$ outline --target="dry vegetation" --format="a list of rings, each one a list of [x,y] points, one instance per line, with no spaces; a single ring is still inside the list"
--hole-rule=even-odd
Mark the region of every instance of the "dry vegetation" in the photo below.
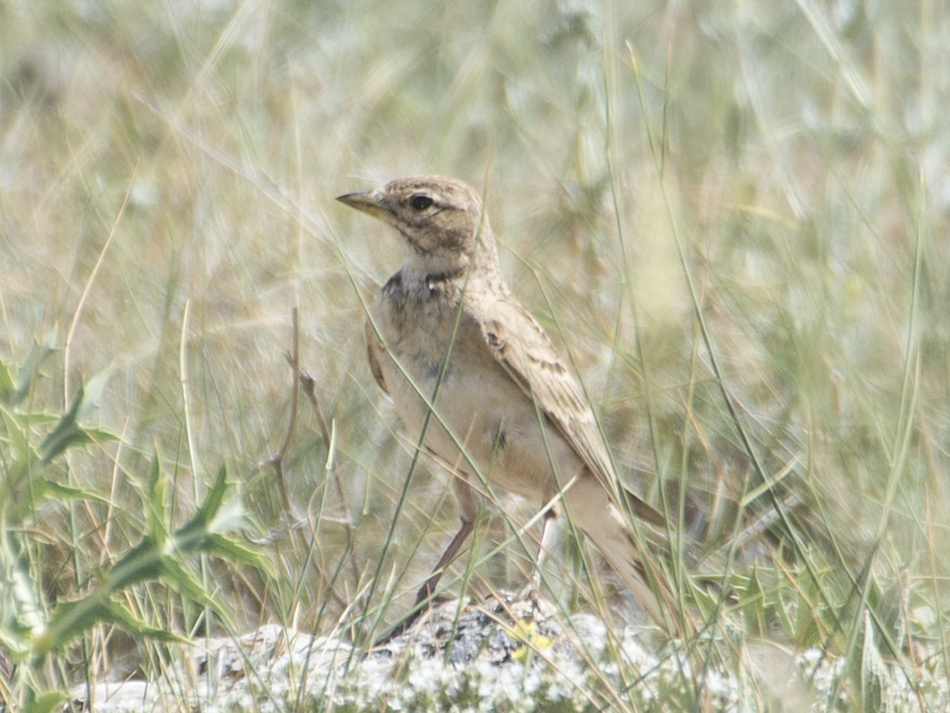
[[[412,459],[392,409],[367,372],[362,334],[363,302],[400,263],[399,245],[378,226],[334,203],[333,196],[412,172],[443,172],[484,188],[509,283],[572,357],[630,482],[682,521],[679,559],[705,586],[715,656],[737,672],[747,642],[763,637],[799,652],[814,647],[845,663],[818,710],[878,710],[898,686],[892,704],[922,711],[948,705],[950,564],[950,170],[950,13],[943,3],[778,2],[734,3],[457,2],[444,6],[388,2],[0,0],[0,564],[9,587],[0,597],[0,690],[7,710],[56,704],[55,693],[79,682],[164,669],[167,637],[241,632],[273,622],[316,633],[338,631],[360,646],[398,618],[456,524],[455,506],[437,474],[420,465],[402,495]],[[475,591],[519,586],[530,566],[510,527],[534,515],[530,505],[503,503],[512,520],[491,508],[470,554],[452,570]],[[550,591],[566,612],[604,606],[603,594],[586,580],[578,546],[561,536],[562,559],[549,564]],[[318,413],[303,399],[283,466],[292,512],[286,512],[272,463],[291,418],[291,311],[299,308],[301,368],[313,376]],[[123,578],[115,570],[144,544],[155,547],[149,566]],[[784,710],[765,688],[741,703],[748,710]],[[90,600],[86,618],[63,619],[64,602]],[[615,620],[629,609],[607,590]],[[229,491],[212,488],[224,465]]]

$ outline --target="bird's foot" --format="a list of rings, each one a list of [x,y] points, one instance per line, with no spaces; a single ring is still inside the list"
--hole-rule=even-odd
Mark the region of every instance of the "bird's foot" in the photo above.
[[[374,643],[374,647],[384,647],[393,641],[405,635],[411,630],[418,625],[423,616],[452,598],[443,595],[439,595],[432,598],[425,602],[417,602],[417,605],[402,620],[397,623],[395,627]]]

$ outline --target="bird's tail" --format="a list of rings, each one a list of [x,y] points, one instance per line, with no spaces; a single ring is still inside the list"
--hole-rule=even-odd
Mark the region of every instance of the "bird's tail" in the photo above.
[[[640,543],[640,539],[627,521],[622,512],[597,482],[592,479],[586,482],[580,481],[565,494],[565,503],[569,516],[602,553],[612,568],[624,581],[630,592],[647,613],[663,628],[671,632],[676,630],[680,619],[677,615],[679,606],[665,572],[659,564],[649,559],[650,555]]]

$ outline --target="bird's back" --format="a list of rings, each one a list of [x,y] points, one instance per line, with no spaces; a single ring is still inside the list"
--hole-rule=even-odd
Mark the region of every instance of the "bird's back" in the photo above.
[[[382,336],[382,344],[372,336],[371,361],[375,359],[399,415],[410,431],[410,437],[418,436],[426,424],[425,445],[445,463],[474,476],[474,465],[494,486],[536,501],[552,499],[564,483],[584,470],[585,463],[520,378],[516,378],[498,355],[499,347],[491,335],[500,336],[512,346],[510,330],[529,330],[547,344],[542,351],[518,347],[516,352],[534,359],[539,353],[557,355],[536,323],[505,289],[502,302],[496,293],[462,285],[444,286],[411,285],[400,279],[386,284],[373,307],[372,316]],[[559,361],[536,363],[535,368],[567,374]],[[435,411],[425,424],[428,407],[423,397],[434,401]],[[439,293],[443,290],[459,294],[454,301]],[[580,399],[576,405],[590,413],[586,403]],[[461,311],[458,303],[464,291]]]

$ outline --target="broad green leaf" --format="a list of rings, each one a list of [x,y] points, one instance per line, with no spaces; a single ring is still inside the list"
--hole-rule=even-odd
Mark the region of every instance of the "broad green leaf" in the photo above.
[[[78,600],[63,602],[58,604],[45,629],[35,632],[31,654],[35,657],[42,656],[51,651],[60,649],[80,636],[86,631],[98,623],[112,620],[108,596],[103,587],[99,587],[92,593]]]
[[[175,532],[173,538],[173,546],[178,552],[189,553],[207,549],[210,534],[221,507],[227,488],[226,469],[223,465],[219,470],[215,480],[205,499],[192,519]],[[227,523],[218,523],[219,527]]]
[[[114,440],[116,435],[101,429],[86,429],[79,425],[79,421],[86,418],[95,407],[111,371],[107,369],[99,373],[84,386],[80,386],[67,413],[62,416],[53,430],[44,441],[40,448],[44,463],[48,463],[69,448],[90,443],[96,440]]]
[[[85,445],[90,443],[117,440],[117,436],[108,430],[97,428],[84,428],[78,424],[78,413],[89,410],[83,407],[86,402],[84,395],[84,391],[81,386],[69,411],[61,417],[53,431],[49,434],[41,445],[40,450],[43,455],[43,463],[48,464],[55,457],[72,447]]]
[[[226,479],[226,468],[223,464],[219,469],[211,489],[199,509],[199,511],[196,515],[195,520],[200,518],[209,523],[215,519],[222,505],[228,486]]]
[[[33,379],[45,362],[56,350],[52,345],[56,340],[56,335],[53,331],[44,338],[43,343],[35,343],[30,353],[18,371],[14,391],[5,399],[10,406],[17,406],[24,400],[29,393]]]
[[[167,630],[153,627],[147,624],[119,601],[111,600],[109,604],[109,619],[105,622],[120,626],[128,633],[137,637],[154,639],[168,643],[191,643],[188,638],[171,632]]]
[[[37,696],[24,705],[23,713],[50,713],[59,709],[66,698],[66,694],[60,691],[47,691]]]
[[[116,625],[134,636],[155,638],[165,641],[187,641],[187,639],[164,630],[151,627],[118,602],[108,597],[105,588],[101,587],[84,598],[58,605],[46,629],[35,637],[32,652],[33,657],[39,657],[51,652],[59,650],[82,635],[90,628],[101,623]]]
[[[6,439],[10,446],[12,458],[8,463],[8,479],[6,487],[11,487],[15,491],[20,475],[26,470],[31,460],[37,456],[29,444],[28,433],[13,413],[0,404],[0,412],[5,428]],[[13,495],[18,495],[14,491]]]
[[[13,393],[15,389],[13,379],[9,367],[4,361],[0,360],[0,402],[9,404],[9,400],[13,397]]]
[[[213,610],[227,619],[227,612],[220,607],[207,592],[199,580],[176,559],[168,557],[165,563],[166,574],[163,580],[178,591],[184,593],[198,603]]]
[[[83,429],[93,443],[100,443],[119,440],[119,436],[113,432],[100,427],[87,427]]]
[[[104,588],[109,595],[145,581],[159,579],[164,573],[164,555],[163,548],[150,536],[146,536],[143,540],[124,555],[107,573],[105,583],[99,588]]]
[[[71,446],[88,444],[92,440],[88,435],[77,423],[77,415],[82,404],[84,393],[83,389],[80,385],[73,402],[67,413],[62,416],[53,431],[49,434],[40,447],[44,463],[48,463]]]
[[[232,562],[241,562],[270,571],[272,571],[271,564],[257,549],[250,547],[234,539],[212,534],[211,539],[210,554]]]
[[[93,411],[97,408],[106,384],[112,372],[112,368],[106,368],[95,375],[86,382],[83,389],[84,395],[77,416],[78,420],[84,420],[90,416]]]
[[[74,500],[87,500],[106,504],[110,502],[108,498],[90,490],[66,485],[46,479],[38,479],[34,481],[33,490],[34,496],[38,499],[46,498],[61,503],[67,503]]]
[[[160,580],[223,616],[227,615],[183,564],[181,556],[200,553],[226,556],[233,560],[257,563],[258,557],[254,551],[224,535],[245,522],[242,506],[239,499],[225,500],[228,487],[225,468],[221,468],[206,498],[190,521],[169,536],[165,536],[163,482],[160,475],[159,460],[155,457],[149,479],[149,523],[152,531],[108,570],[101,584],[85,597],[58,605],[46,626],[36,625],[31,654],[36,657],[57,650],[99,623],[113,623],[136,635],[158,637],[172,636],[152,629],[117,602],[115,595],[129,588],[149,581]],[[71,494],[71,489],[65,489],[65,494]]]

